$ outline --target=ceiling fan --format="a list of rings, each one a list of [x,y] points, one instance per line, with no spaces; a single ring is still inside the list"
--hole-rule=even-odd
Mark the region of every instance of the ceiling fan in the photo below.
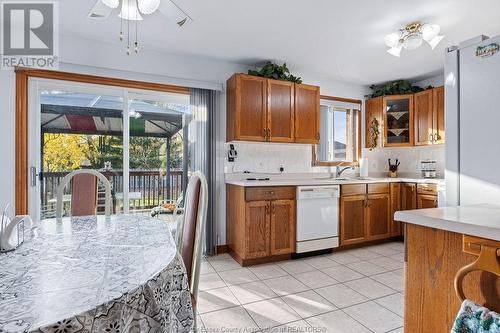
[[[144,19],[144,16],[150,15],[158,11],[163,15],[171,22],[174,22],[180,29],[193,21],[191,17],[171,0],[97,0],[87,16],[92,19],[107,19],[114,10],[120,7],[120,11],[118,15],[121,21],[120,28],[120,41],[127,40],[127,54],[130,55],[130,24],[135,25],[135,30],[134,53],[138,52],[137,24]],[[126,26],[126,39],[124,36],[124,26]]]

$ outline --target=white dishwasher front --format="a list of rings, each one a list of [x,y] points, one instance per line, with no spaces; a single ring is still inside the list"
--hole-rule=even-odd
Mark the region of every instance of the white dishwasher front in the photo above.
[[[328,186],[301,186],[297,187],[297,202],[296,253],[301,253],[334,248],[339,246],[339,207],[340,187],[336,185]]]

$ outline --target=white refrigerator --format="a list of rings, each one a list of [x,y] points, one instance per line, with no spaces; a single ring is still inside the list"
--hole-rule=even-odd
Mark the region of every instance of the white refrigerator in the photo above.
[[[500,36],[490,38],[480,36],[471,40],[466,41],[455,47],[448,48],[445,57],[445,99],[446,169],[445,173],[446,187],[446,199],[447,205],[465,205],[483,203],[500,204]]]

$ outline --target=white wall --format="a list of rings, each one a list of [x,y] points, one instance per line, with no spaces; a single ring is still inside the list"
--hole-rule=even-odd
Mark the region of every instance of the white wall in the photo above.
[[[2,212],[7,203],[14,203],[14,195],[15,183],[14,179],[15,173],[15,138],[14,134],[15,120],[15,76],[14,71],[0,70],[0,112],[1,116],[0,127],[0,208]]]
[[[431,86],[436,87],[445,85],[444,84],[444,73],[425,79],[415,82],[412,83],[423,88],[425,88],[430,85]]]

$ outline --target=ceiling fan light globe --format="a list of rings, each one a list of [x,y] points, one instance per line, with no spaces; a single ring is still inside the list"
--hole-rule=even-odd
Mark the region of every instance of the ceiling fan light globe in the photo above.
[[[385,36],[384,41],[386,45],[387,46],[391,48],[398,46],[400,38],[400,34],[395,32],[396,33],[392,33]]]
[[[410,34],[412,35],[408,35],[404,40],[402,46],[407,50],[414,50],[421,46],[423,40],[420,34]]]
[[[113,9],[117,8],[119,5],[119,0],[101,0],[102,3],[107,6]]]
[[[137,21],[139,21],[144,20],[143,19],[138,9],[136,0],[122,0],[122,5],[119,17],[126,20]]]
[[[428,41],[429,46],[430,44],[431,49],[435,49],[436,47],[444,37],[444,35],[437,35],[439,36],[435,36],[432,40]]]
[[[437,36],[439,35],[440,30],[440,26],[436,24],[424,24],[421,29],[423,39],[428,42],[432,40]]]
[[[143,14],[148,15],[153,13],[158,9],[160,4],[160,0],[137,0],[138,4],[139,11]]]
[[[387,50],[388,53],[396,57],[400,57],[401,52],[402,48],[401,46],[395,46],[397,47],[393,47]]]

